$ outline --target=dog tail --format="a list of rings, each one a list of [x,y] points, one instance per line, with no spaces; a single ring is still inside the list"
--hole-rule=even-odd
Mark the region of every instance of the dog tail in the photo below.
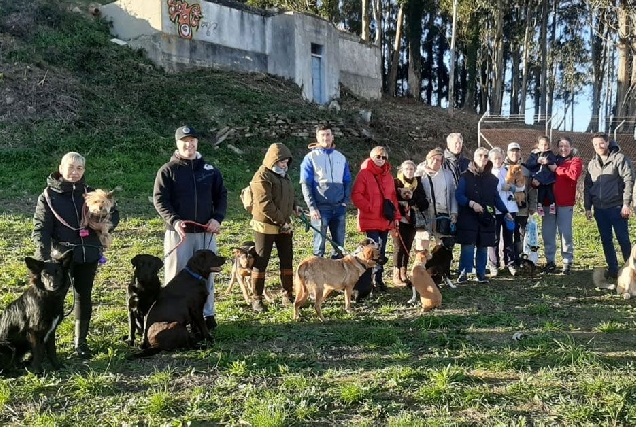
[[[130,360],[135,360],[137,359],[150,357],[155,355],[163,351],[159,348],[153,347],[148,347],[150,348],[146,348],[139,352],[131,355],[127,358]]]
[[[616,285],[608,283],[605,277],[605,268],[594,268],[592,275],[593,282],[596,287],[604,289],[614,290],[616,287]]]
[[[304,264],[301,263],[298,267],[294,275],[294,292],[298,299],[302,299],[307,292],[307,289],[305,285],[304,270],[305,272]]]

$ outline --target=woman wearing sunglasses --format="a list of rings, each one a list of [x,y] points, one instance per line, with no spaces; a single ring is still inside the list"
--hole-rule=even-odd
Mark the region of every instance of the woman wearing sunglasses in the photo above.
[[[386,291],[387,289],[382,277],[383,271],[383,265],[386,261],[385,254],[388,232],[396,228],[401,218],[398,207],[396,191],[386,148],[381,146],[375,146],[370,153],[370,157],[364,161],[352,187],[351,200],[358,210],[358,230],[377,242],[380,247],[380,261],[373,271],[374,284],[377,291]],[[390,211],[392,205],[393,217],[391,218]]]

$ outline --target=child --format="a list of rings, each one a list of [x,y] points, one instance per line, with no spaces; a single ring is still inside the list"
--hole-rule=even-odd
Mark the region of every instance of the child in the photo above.
[[[537,148],[530,154],[525,165],[530,172],[532,179],[539,182],[538,189],[538,197],[537,212],[540,216],[544,216],[543,202],[547,199],[549,206],[549,213],[554,215],[556,212],[555,198],[553,189],[553,185],[556,180],[556,174],[549,166],[556,165],[556,156],[550,150],[548,136],[542,136],[538,138]]]

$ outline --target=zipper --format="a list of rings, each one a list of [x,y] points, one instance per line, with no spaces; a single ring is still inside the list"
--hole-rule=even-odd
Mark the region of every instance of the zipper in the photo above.
[[[78,229],[81,229],[81,218],[78,216],[77,211],[77,207],[74,195],[75,197],[76,184],[74,183],[72,188],[71,199],[72,197],[73,206],[76,216],[78,223]],[[80,238],[82,245],[81,245],[83,257],[84,262],[86,262],[86,248],[84,244],[84,238],[80,234]]]
[[[194,187],[194,216],[193,220],[197,222],[198,216],[197,214],[198,210],[198,196],[197,185],[194,167],[194,161],[192,160],[191,159],[190,164],[192,172],[192,176]]]

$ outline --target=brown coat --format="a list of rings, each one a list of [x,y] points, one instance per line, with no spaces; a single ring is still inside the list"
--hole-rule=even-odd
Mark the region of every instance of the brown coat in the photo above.
[[[296,205],[294,197],[294,188],[288,174],[282,176],[272,171],[272,167],[279,161],[289,158],[288,168],[292,158],[291,151],[283,144],[277,143],[270,146],[264,158],[262,165],[255,174],[250,183],[253,200],[252,216],[254,221],[279,227],[290,222],[290,218],[293,214]]]

